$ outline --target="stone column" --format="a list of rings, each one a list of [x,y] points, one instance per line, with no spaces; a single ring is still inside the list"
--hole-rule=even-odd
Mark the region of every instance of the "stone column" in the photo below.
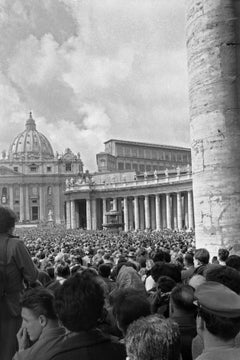
[[[72,229],[76,229],[76,213],[75,215],[76,210],[75,205],[75,201],[73,200],[72,199],[70,204],[71,208],[71,227]]]
[[[71,228],[71,204],[69,200],[67,201],[66,202],[66,228],[69,229]]]
[[[185,227],[187,228],[189,227],[188,214],[188,196],[186,191],[184,194],[184,213]]]
[[[161,220],[160,205],[161,205],[160,202],[160,197],[157,193],[155,196],[155,205],[156,211],[155,209],[156,217],[156,230],[160,230],[161,228]]]
[[[103,204],[102,202],[103,206],[103,221],[102,219],[104,225],[105,223],[106,225],[107,220],[106,216],[107,208],[107,199],[103,198],[102,200]]]
[[[170,198],[170,194],[168,194],[170,193],[166,194],[166,223],[168,224],[166,224],[168,229],[171,229],[171,213]]]
[[[87,230],[91,230],[92,228],[91,213],[91,204],[90,199],[86,199],[86,210]]]
[[[172,194],[172,207],[173,223],[173,229],[177,229],[178,228],[177,215],[177,196],[176,194]]]
[[[129,205],[129,229],[132,230],[134,229],[134,215],[133,202],[132,198],[129,198],[128,207]]]
[[[58,184],[54,186],[54,215],[56,224],[61,224],[60,206],[60,184]]]
[[[134,218],[135,226],[135,230],[138,230],[139,228],[139,209],[138,196],[135,196],[134,199]]]
[[[192,193],[191,191],[188,191],[188,227],[189,229],[193,229],[194,227],[193,210]]]
[[[40,184],[39,187],[39,194],[40,202],[39,200],[40,206],[40,221],[44,221],[45,214],[44,203],[44,190],[43,185]]]
[[[13,196],[14,198],[13,191],[13,185],[10,185],[9,188],[9,205],[12,210],[13,210],[14,206],[14,201]]]
[[[155,205],[156,207],[155,202],[155,197],[151,196],[150,197],[150,216],[151,222],[150,220],[151,225],[151,229],[156,229],[156,220]]]
[[[181,193],[179,193],[181,192],[177,193],[177,221],[178,229],[181,230],[182,230],[182,206]]]
[[[162,223],[163,229],[167,227],[167,221],[166,206],[166,196],[164,193],[162,196],[161,206],[162,204]]]
[[[212,255],[216,255],[219,247],[234,247],[239,245],[240,221],[240,163],[239,159],[240,129],[240,83],[239,78],[240,68],[240,30],[239,1],[227,0],[222,1],[216,0],[209,1],[205,0],[192,0],[187,2],[187,13],[186,40],[188,52],[189,89],[190,101],[190,129],[192,153],[193,183],[194,205],[196,240],[196,247],[206,247]]]
[[[92,199],[92,230],[97,230],[97,208],[96,199]]]
[[[150,229],[150,211],[149,200],[149,196],[147,195],[146,194],[144,199],[145,211],[145,227],[146,229]]]
[[[143,230],[145,229],[145,219],[144,204],[144,199],[141,197],[139,197],[139,202],[140,218],[140,229]]]
[[[117,211],[117,198],[113,198],[113,204],[112,202],[113,206],[113,210],[116,211]]]
[[[129,229],[129,225],[128,221],[129,223],[128,214],[128,201],[127,197],[124,197],[124,231],[128,231]]]
[[[24,192],[23,185],[20,185],[20,219],[19,217],[20,222],[23,222],[25,220],[24,211]]]
[[[26,220],[29,221],[30,221],[30,214],[29,199],[29,185],[26,185],[25,190],[25,202],[26,216]]]

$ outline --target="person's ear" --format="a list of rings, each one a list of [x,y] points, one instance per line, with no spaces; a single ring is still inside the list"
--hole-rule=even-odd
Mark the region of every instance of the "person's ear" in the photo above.
[[[47,320],[47,319],[45,315],[40,315],[39,318],[39,322],[41,326],[41,327],[45,327],[46,326],[48,321]]]
[[[197,330],[201,332],[203,331],[205,327],[205,323],[201,316],[198,315],[196,321]]]

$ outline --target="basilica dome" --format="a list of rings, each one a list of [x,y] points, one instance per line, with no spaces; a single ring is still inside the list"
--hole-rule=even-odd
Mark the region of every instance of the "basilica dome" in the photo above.
[[[36,130],[36,125],[31,113],[31,111],[29,118],[26,122],[26,126],[25,130],[15,137],[9,149],[9,157],[14,159],[20,158],[39,159],[43,158],[47,159],[55,157],[54,156],[53,150],[51,145],[47,138],[41,133]]]

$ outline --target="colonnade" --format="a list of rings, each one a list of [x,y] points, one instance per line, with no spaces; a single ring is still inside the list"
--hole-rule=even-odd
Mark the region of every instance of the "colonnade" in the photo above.
[[[122,217],[123,231],[152,229],[159,230],[164,228],[175,229],[194,229],[194,216],[192,194],[192,190],[188,191],[159,194],[142,195],[130,196],[128,195],[120,197],[108,198],[87,198],[85,207],[86,225],[87,230],[96,230],[101,228],[102,224],[106,223],[106,212],[111,209],[120,211]],[[75,229],[79,227],[79,208],[77,200],[66,200],[66,220],[67,228]],[[101,218],[99,216],[100,212]]]

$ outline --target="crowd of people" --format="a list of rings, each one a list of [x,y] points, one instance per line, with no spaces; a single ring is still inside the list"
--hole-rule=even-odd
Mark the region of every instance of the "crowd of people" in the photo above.
[[[115,233],[104,231],[67,230],[63,226],[14,229],[16,215],[8,208],[0,207],[0,359],[5,360],[76,360],[112,359],[147,360],[187,360],[240,359],[240,257],[229,253],[229,249],[221,248],[212,259],[206,248],[195,248],[194,232],[169,230],[125,232]]]

